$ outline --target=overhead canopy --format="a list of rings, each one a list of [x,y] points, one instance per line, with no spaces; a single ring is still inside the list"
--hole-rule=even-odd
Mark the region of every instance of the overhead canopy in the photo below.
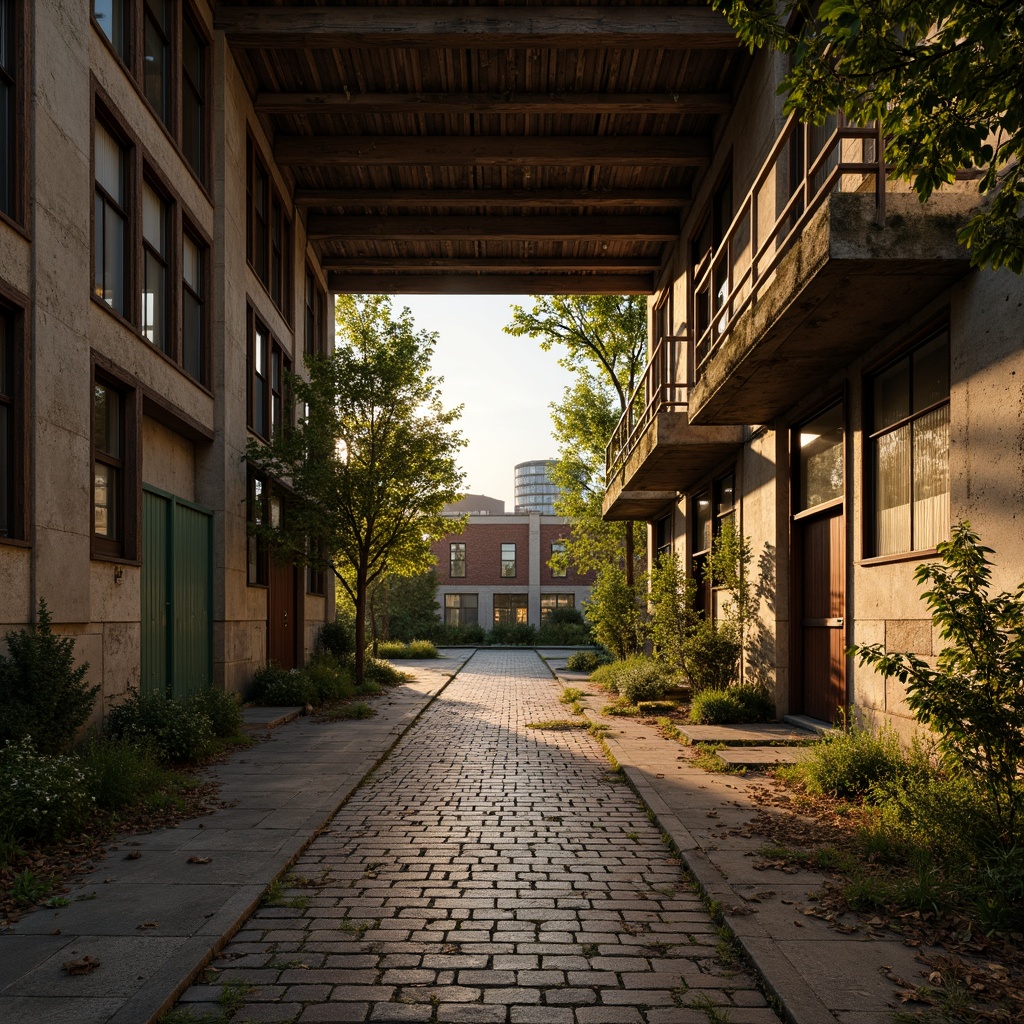
[[[273,142],[275,161],[294,177],[297,204],[308,209],[309,236],[336,292],[616,293],[652,291],[656,272],[679,237],[681,219],[709,161],[715,120],[728,112],[746,57],[724,19],[705,4],[638,2],[486,4],[298,3],[289,0],[253,0],[247,3],[216,3],[215,25],[227,34]]]

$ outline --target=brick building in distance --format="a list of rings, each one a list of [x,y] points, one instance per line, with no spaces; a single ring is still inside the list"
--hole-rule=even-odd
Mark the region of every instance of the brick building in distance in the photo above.
[[[432,549],[437,559],[438,597],[443,622],[453,625],[479,625],[487,630],[496,625],[526,623],[540,627],[555,608],[580,607],[590,593],[593,574],[580,575],[570,568],[560,576],[548,565],[552,555],[559,550],[570,530],[566,518],[538,513],[504,513],[504,502],[481,495],[469,495],[446,510],[452,516],[470,513],[464,532],[449,534],[434,543]]]

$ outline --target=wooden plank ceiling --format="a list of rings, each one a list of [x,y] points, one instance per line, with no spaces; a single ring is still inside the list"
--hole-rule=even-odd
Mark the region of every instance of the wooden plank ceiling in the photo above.
[[[716,120],[728,114],[747,59],[724,20],[704,3],[673,0],[611,0],[428,3],[253,0],[217,3],[215,25],[226,32],[273,144],[275,160],[294,179],[296,204],[307,209],[309,233],[335,292],[520,293],[642,293],[652,291],[656,272],[679,239],[681,220],[708,164]]]

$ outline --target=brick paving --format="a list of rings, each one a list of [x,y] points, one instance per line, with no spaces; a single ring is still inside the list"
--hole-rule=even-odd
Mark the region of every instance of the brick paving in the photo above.
[[[480,651],[467,665],[296,863],[280,905],[258,909],[216,960],[204,980],[185,991],[177,1015],[198,1020],[241,1004],[232,1021],[279,1022],[415,1021],[526,1024],[688,1024],[692,1022],[777,1023],[749,972],[719,961],[716,928],[630,789],[612,773],[597,743],[587,732],[528,729],[527,723],[570,717],[557,699],[560,688],[534,651]]]

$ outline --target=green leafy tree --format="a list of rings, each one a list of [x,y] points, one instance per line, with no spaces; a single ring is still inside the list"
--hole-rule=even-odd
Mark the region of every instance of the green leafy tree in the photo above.
[[[269,443],[249,442],[246,460],[273,478],[288,482],[293,492],[282,524],[259,527],[281,558],[331,570],[355,611],[355,676],[360,684],[364,677],[368,593],[372,585],[389,574],[407,576],[427,570],[433,562],[429,543],[461,526],[441,514],[445,506],[458,498],[463,477],[456,460],[465,442],[455,426],[462,408],[447,410],[441,404],[438,379],[430,375],[430,360],[437,335],[416,330],[408,308],[396,316],[387,296],[339,296],[336,312],[338,346],[329,356],[309,359],[309,381],[294,376],[290,381],[293,397],[304,412],[295,428],[282,432]]]
[[[642,583],[629,583],[623,569],[612,563],[607,563],[599,569],[590,596],[584,604],[584,614],[591,627],[595,639],[621,661],[642,651],[647,631],[644,587]]]
[[[381,580],[371,591],[370,600],[374,639],[399,640],[407,643],[417,639],[424,639],[429,637],[438,620],[439,604],[437,600],[438,581],[434,569],[427,572],[405,577],[389,575]]]
[[[650,610],[650,633],[655,657],[674,667],[682,667],[688,639],[702,618],[696,610],[695,602],[697,583],[693,578],[686,575],[684,561],[673,554],[660,556],[650,570],[648,598]]]
[[[966,522],[954,528],[951,540],[937,545],[941,562],[919,565],[914,576],[920,585],[931,584],[922,594],[943,640],[948,641],[933,666],[911,653],[886,652],[881,645],[853,646],[849,652],[885,676],[898,678],[907,688],[907,702],[918,721],[938,731],[938,748],[955,774],[967,774],[988,797],[1000,843],[1008,849],[1020,844],[1024,799],[1021,771],[1024,766],[1024,582],[1013,591],[990,596],[991,564],[986,555],[992,554]]]
[[[979,192],[988,200],[959,233],[976,265],[1024,271],[1024,107],[1020,93],[1021,68],[1024,63],[1024,6],[1008,0],[913,0],[897,3],[874,0],[784,0],[711,0],[751,48],[769,46],[792,55],[793,64],[779,91],[787,93],[786,112],[795,111],[802,120],[819,124],[829,115],[841,110],[855,125],[878,121],[886,141],[886,157],[896,176],[909,181],[923,202],[938,187],[953,182],[962,170],[977,169]]]
[[[504,330],[512,336],[538,338],[544,351],[557,345],[564,353],[558,363],[576,374],[576,383],[565,389],[561,402],[552,404],[554,434],[560,452],[550,475],[562,492],[554,509],[569,520],[572,528],[564,554],[555,555],[551,563],[559,569],[571,563],[581,572],[596,571],[609,562],[622,563],[628,583],[633,583],[638,561],[637,552],[645,552],[646,532],[644,524],[604,522],[601,512],[605,489],[605,450],[614,429],[640,379],[645,364],[647,335],[645,298],[638,296],[535,296],[532,311],[514,305],[512,322]]]

